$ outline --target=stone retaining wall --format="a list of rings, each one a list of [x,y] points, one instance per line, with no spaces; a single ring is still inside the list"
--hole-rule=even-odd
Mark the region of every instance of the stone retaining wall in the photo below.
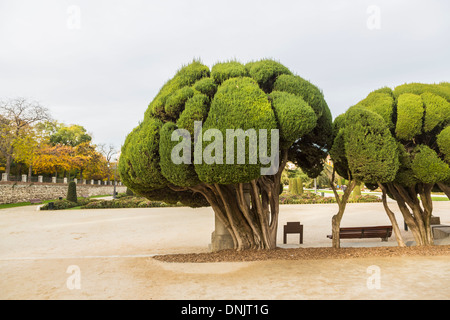
[[[6,182],[0,182],[0,204],[12,203],[27,202],[32,199],[49,200],[57,199],[60,197],[66,198],[68,186],[67,184],[34,183]],[[113,195],[114,186],[110,185],[91,185],[77,184],[77,196]],[[126,186],[116,186],[116,192],[121,193],[126,192]]]

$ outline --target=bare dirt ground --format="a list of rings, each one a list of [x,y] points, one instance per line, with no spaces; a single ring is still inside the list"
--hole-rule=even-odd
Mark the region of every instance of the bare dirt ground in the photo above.
[[[178,263],[161,261],[174,254],[196,253],[196,257],[205,256],[214,226],[212,209],[169,208],[49,211],[37,211],[35,206],[0,210],[0,299],[224,299],[450,299],[450,250],[447,241],[430,250],[413,248],[398,250],[394,235],[387,243],[376,239],[354,240],[342,240],[343,249],[338,255],[330,248],[331,242],[326,236],[331,230],[330,222],[337,205],[281,205],[278,238],[281,249],[276,250],[278,257],[272,256],[268,260],[252,259],[216,259],[223,262],[192,262]],[[389,221],[380,203],[366,204],[349,204],[341,226],[388,225]],[[282,244],[282,227],[286,221],[301,221],[305,228],[304,245],[297,245],[299,236],[289,235],[287,245]],[[450,202],[435,202],[433,215],[441,217],[441,223],[450,225]],[[396,212],[399,225],[403,227],[403,220],[393,204],[392,209]],[[412,240],[410,232],[402,231],[406,241]],[[170,255],[162,257],[154,255]]]

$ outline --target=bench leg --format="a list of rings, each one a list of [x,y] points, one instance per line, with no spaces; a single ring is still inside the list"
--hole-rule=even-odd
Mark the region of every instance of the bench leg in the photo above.
[[[303,226],[301,226],[300,239],[300,244],[303,244]]]
[[[286,244],[287,242],[287,235],[288,234],[284,233],[283,240],[283,244]]]

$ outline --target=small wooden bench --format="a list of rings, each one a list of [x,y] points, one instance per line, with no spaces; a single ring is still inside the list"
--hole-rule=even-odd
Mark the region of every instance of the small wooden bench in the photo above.
[[[31,199],[30,202],[32,204],[38,204],[42,203],[42,200],[38,199]]]
[[[370,226],[368,227],[356,227],[340,228],[339,234],[341,239],[352,239],[373,238],[381,238],[382,241],[388,241],[388,239],[392,234],[392,226]],[[327,238],[332,239],[332,235],[328,235]]]
[[[300,235],[300,244],[303,244],[303,225],[300,224],[300,222],[287,222],[286,226],[285,224],[284,226],[284,230],[283,243],[286,244],[287,242],[287,234],[293,234],[299,233]]]

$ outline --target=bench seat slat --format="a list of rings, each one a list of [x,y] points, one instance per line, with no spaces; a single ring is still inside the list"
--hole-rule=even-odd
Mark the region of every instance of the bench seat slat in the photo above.
[[[354,227],[340,228],[340,233],[339,231],[340,238],[344,239],[371,238],[380,238],[383,240],[387,240],[392,234],[392,226],[369,226],[367,227]],[[327,238],[332,239],[332,235],[328,235]]]

